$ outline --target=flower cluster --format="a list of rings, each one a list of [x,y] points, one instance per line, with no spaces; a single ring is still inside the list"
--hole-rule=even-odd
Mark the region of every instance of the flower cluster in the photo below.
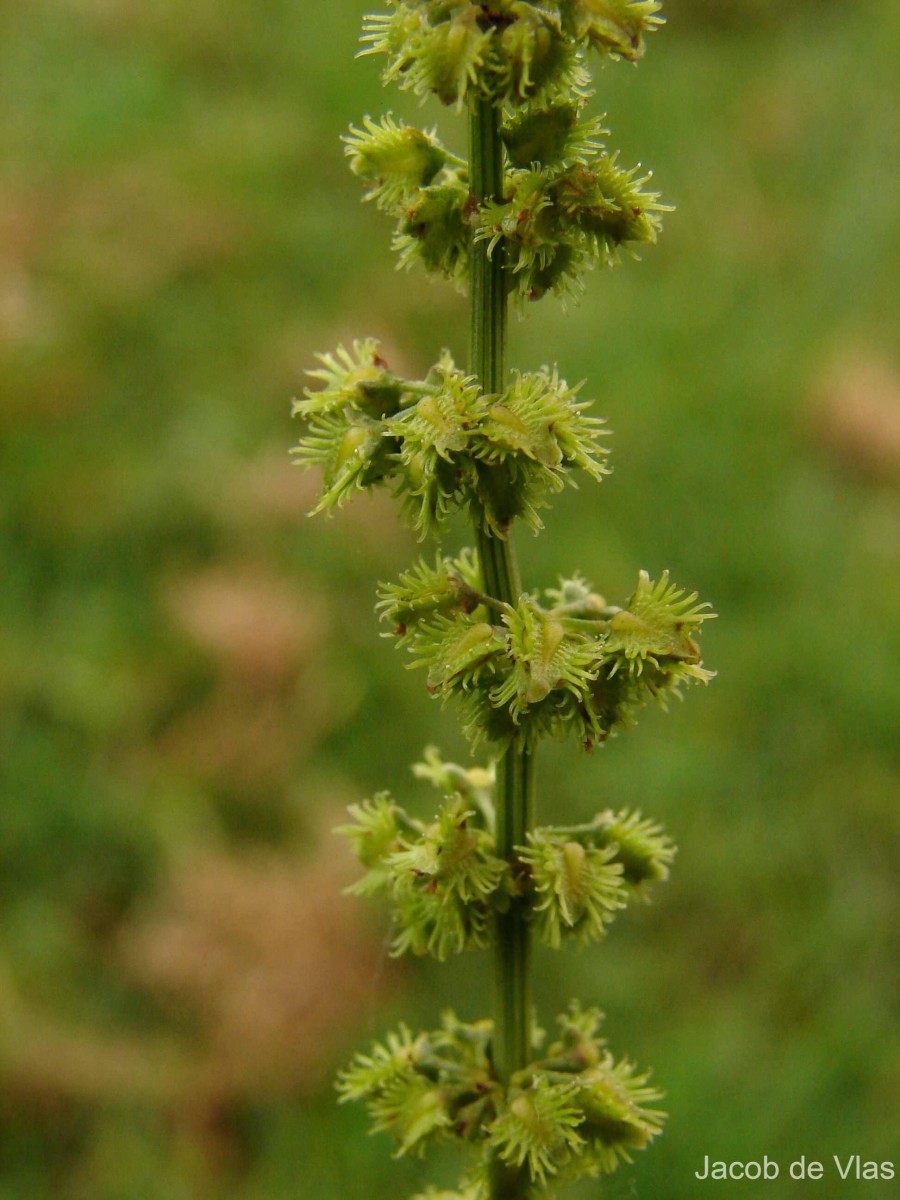
[[[513,894],[527,905],[537,936],[554,949],[565,940],[579,946],[602,938],[610,921],[633,897],[645,897],[650,883],[666,879],[675,848],[659,826],[629,811],[599,813],[589,824],[569,827],[544,827],[528,832],[526,845],[515,847],[515,857],[508,862],[496,857],[493,771],[481,768],[466,769],[445,761],[432,746],[413,771],[444,793],[444,800],[432,823],[415,820],[386,791],[348,809],[354,822],[337,829],[350,838],[365,873],[349,890],[358,894],[380,894],[389,900],[393,914],[392,953],[430,954],[441,960],[456,952],[489,945],[493,913],[506,909]]]
[[[470,92],[489,95],[499,102],[520,102],[587,84],[580,46],[563,32],[560,18],[559,5],[525,3],[520,0],[497,0],[489,5],[462,0],[392,0],[391,12],[367,17],[364,29],[364,54],[385,54],[388,60],[382,78],[421,96],[435,94],[444,104],[462,106]]]
[[[426,132],[385,115],[379,124],[366,117],[363,129],[353,128],[344,140],[352,171],[367,183],[367,197],[397,221],[394,242],[401,267],[420,261],[426,269],[456,280],[466,277],[472,240],[487,240],[491,253],[502,244],[508,268],[508,287],[523,299],[537,299],[548,291],[574,290],[583,271],[595,265],[615,265],[623,247],[633,254],[636,246],[656,241],[662,212],[668,211],[656,192],[643,190],[650,177],[620,166],[616,155],[605,150],[600,139],[605,132],[597,119],[580,120],[585,101],[579,97],[530,106],[511,115],[500,129],[509,165],[504,195],[479,206],[471,200],[467,165],[442,147],[434,131]]]
[[[455,699],[460,703],[462,727],[475,746],[483,739],[504,743],[517,738],[530,745],[546,737],[561,739],[573,733],[589,748],[634,723],[636,712],[652,699],[663,703],[685,683],[710,680],[693,636],[703,621],[714,615],[693,593],[686,595],[663,574],[657,583],[641,572],[636,590],[623,608],[609,607],[578,576],[545,593],[547,606],[525,595],[514,609],[479,592],[471,556],[458,559],[438,558],[433,566],[423,560],[396,584],[382,586],[380,608],[399,642],[408,646],[416,666],[425,667],[428,692],[442,700]]]
[[[662,212],[671,210],[660,202],[659,193],[643,190],[651,175],[639,176],[639,168],[622,169],[615,153],[600,151],[556,165],[537,164],[508,171],[508,189],[503,197],[482,207],[474,237],[488,242],[491,252],[502,242],[508,264],[510,285],[522,299],[536,300],[549,291],[560,293],[579,291],[583,272],[596,265],[617,265],[622,247],[635,256],[635,246],[656,242]],[[539,114],[552,120],[554,113]]]
[[[541,4],[518,0],[492,0],[489,4],[468,0],[389,0],[390,12],[366,17],[363,54],[384,54],[387,59],[383,80],[422,96],[436,94],[443,104],[461,106],[471,91],[492,97],[497,103],[518,104],[585,88],[588,77],[583,65],[584,51],[591,47],[607,57],[636,61],[643,53],[643,36],[662,23],[656,0],[542,0]]]
[[[565,1180],[611,1172],[636,1149],[643,1148],[661,1129],[666,1115],[652,1106],[663,1095],[627,1060],[616,1060],[598,1032],[604,1016],[596,1008],[583,1011],[575,1004],[559,1019],[560,1037],[547,1048],[546,1056],[517,1072],[506,1089],[495,1079],[491,1057],[492,1022],[462,1023],[451,1013],[445,1014],[440,1030],[414,1036],[404,1027],[356,1058],[338,1081],[342,1100],[364,1099],[377,1129],[393,1135],[400,1155],[420,1154],[452,1137],[470,1143],[479,1155],[461,1191],[428,1190],[415,1200],[487,1200],[490,1156],[517,1166],[527,1166],[530,1177],[544,1183],[553,1176]]]
[[[410,818],[386,792],[349,809],[356,823],[338,828],[354,840],[356,853],[368,873],[349,890],[359,893],[387,895],[395,918],[391,953],[429,954],[440,960],[463,949],[487,945],[494,897],[507,875],[508,865],[493,854],[493,839],[482,824],[483,819],[458,793],[446,797],[433,822],[427,824]]]
[[[450,513],[464,506],[492,535],[505,537],[512,521],[519,517],[534,529],[541,528],[538,512],[550,494],[573,482],[567,472],[575,467],[598,479],[605,474],[604,422],[586,412],[588,406],[553,368],[516,376],[508,388],[498,395],[484,395],[473,378],[462,373],[446,351],[424,380],[410,381],[397,377],[380,355],[377,341],[369,339],[320,357],[321,368],[309,373],[325,386],[297,401],[293,410],[305,418],[308,426],[294,453],[299,464],[322,468],[324,490],[314,511],[332,510],[358,492],[376,484],[389,485],[404,498],[414,526],[422,533],[435,528]]]

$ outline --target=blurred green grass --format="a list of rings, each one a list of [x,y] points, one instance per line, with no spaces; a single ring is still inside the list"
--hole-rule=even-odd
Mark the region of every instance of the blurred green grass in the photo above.
[[[449,1002],[469,1017],[486,1006],[483,960],[396,970],[385,962],[378,917],[337,903],[341,877],[323,832],[344,803],[385,786],[408,792],[408,763],[428,740],[460,752],[460,741],[382,640],[371,612],[373,581],[395,575],[416,552],[388,502],[363,503],[331,523],[305,521],[309,483],[287,466],[289,401],[314,353],[354,336],[380,335],[396,362],[421,370],[442,344],[464,353],[465,305],[449,288],[394,271],[386,229],[346,173],[336,135],[365,112],[417,113],[406,98],[381,93],[372,61],[352,62],[363,4],[220,0],[142,5],[133,0],[33,0],[0,5],[0,451],[0,1192],[5,1200],[118,1200],[389,1196],[431,1178],[420,1164],[394,1163],[357,1112],[335,1108],[327,1075],[348,1052],[398,1017],[427,1023]],[[898,635],[896,151],[890,4],[671,1],[668,23],[638,71],[604,69],[596,98],[626,161],[644,160],[676,210],[644,263],[590,278],[584,303],[565,313],[548,300],[513,323],[511,360],[525,367],[555,359],[570,380],[583,377],[614,432],[612,479],[560,499],[543,538],[519,545],[529,587],[578,567],[612,598],[629,594],[638,568],[665,569],[713,601],[722,617],[704,636],[716,682],[588,759],[557,747],[545,754],[543,813],[632,804],[663,820],[682,847],[671,882],[652,909],[628,916],[600,952],[540,962],[538,993],[545,1022],[574,993],[606,1008],[612,1046],[654,1064],[672,1115],[664,1140],[601,1191],[608,1197],[686,1197],[702,1157],[892,1156],[898,1076],[896,950]],[[766,1194],[802,1198],[815,1185],[780,1180]],[[842,1195],[888,1196],[890,1184],[843,1184]],[[425,108],[458,141],[452,117]]]

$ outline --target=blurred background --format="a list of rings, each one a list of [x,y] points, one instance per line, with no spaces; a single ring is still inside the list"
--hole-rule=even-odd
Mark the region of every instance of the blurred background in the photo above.
[[[357,502],[332,522],[305,518],[316,482],[289,466],[290,404],[316,351],[374,334],[398,371],[424,372],[443,344],[465,355],[466,304],[449,286],[394,272],[387,227],[347,173],[337,136],[366,112],[423,117],[405,96],[380,91],[376,61],[352,62],[365,2],[278,0],[0,0],[0,1146],[1,1200],[375,1200],[455,1177],[455,1163],[392,1163],[387,1139],[367,1137],[363,1112],[335,1106],[331,1075],[350,1054],[399,1020],[430,1026],[449,1003],[468,1019],[488,1009],[487,960],[476,954],[439,967],[387,958],[385,913],[340,894],[354,868],[330,831],[347,804],[386,786],[425,817],[432,803],[407,770],[428,741],[465,755],[456,732],[379,633],[372,607],[375,580],[393,578],[419,552],[388,498]],[[569,745],[543,755],[542,820],[631,805],[663,821],[682,848],[671,880],[650,908],[625,915],[600,950],[538,958],[537,992],[544,1024],[575,995],[605,1008],[612,1047],[654,1067],[672,1115],[664,1138],[632,1168],[572,1196],[687,1198],[702,1158],[892,1157],[899,1087],[896,945],[900,394],[897,343],[896,13],[889,0],[673,0],[638,72],[617,64],[597,73],[597,102],[626,163],[643,161],[676,211],[643,263],[589,277],[580,307],[545,300],[512,324],[511,362],[526,368],[556,360],[570,381],[583,377],[614,432],[612,478],[559,499],[545,536],[518,543],[529,588],[579,569],[613,601],[627,598],[641,566],[697,589],[722,615],[704,634],[705,659],[719,678],[588,758]],[[783,1179],[766,1187],[772,1198],[839,1193]],[[459,149],[463,130],[452,114],[424,109]],[[848,1183],[840,1195],[893,1196],[891,1183]]]

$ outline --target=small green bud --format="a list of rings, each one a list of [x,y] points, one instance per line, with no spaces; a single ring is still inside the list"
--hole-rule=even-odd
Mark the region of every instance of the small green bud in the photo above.
[[[448,154],[438,142],[433,131],[429,133],[403,123],[396,123],[388,113],[377,123],[367,116],[363,120],[364,130],[352,127],[343,140],[352,172],[369,183],[368,198],[377,200],[384,208],[403,202],[414,190],[430,184],[448,161]]]
[[[450,278],[458,278],[468,269],[469,226],[465,214],[469,193],[460,180],[419,189],[412,198],[400,224],[394,244],[400,255],[400,266],[408,266],[417,259],[421,261],[426,270],[441,273]]]
[[[630,1161],[628,1151],[643,1149],[661,1130],[666,1117],[663,1112],[645,1106],[662,1098],[662,1092],[655,1088],[645,1086],[648,1074],[635,1075],[633,1064],[626,1060],[616,1063],[607,1051],[602,1062],[585,1070],[579,1078],[578,1102],[586,1120],[581,1130],[588,1140],[610,1151],[601,1162],[601,1169],[609,1171],[619,1158]]]
[[[655,0],[573,0],[580,35],[587,38],[596,49],[612,58],[619,58],[635,63],[644,53],[644,34],[651,32],[665,21],[657,15],[663,6]]]
[[[511,165],[517,168],[527,168],[533,164],[542,165],[555,165],[561,160],[578,121],[580,106],[577,100],[555,104],[544,109],[526,109],[516,114],[501,130]]]
[[[539,95],[547,89],[560,86],[570,77],[577,58],[575,47],[561,32],[558,18],[535,5],[527,3],[511,3],[508,8],[515,19],[503,29],[499,39],[499,73],[502,81],[501,94],[508,101],[521,102]]]
[[[481,10],[479,5],[468,3],[452,5],[453,16],[448,20],[435,26],[431,31],[418,67],[425,85],[436,94],[443,104],[461,107],[469,88],[478,84],[480,68],[484,65],[486,52],[491,39],[491,31],[481,31],[478,22]]]

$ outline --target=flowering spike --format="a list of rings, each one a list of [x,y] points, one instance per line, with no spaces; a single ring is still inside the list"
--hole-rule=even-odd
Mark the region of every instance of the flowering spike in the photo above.
[[[495,759],[486,766],[460,767],[429,746],[412,772],[442,795],[430,821],[413,816],[386,791],[349,808],[350,822],[337,830],[349,839],[363,872],[350,892],[379,895],[392,913],[391,953],[446,957],[469,949],[492,948],[502,968],[495,1019],[464,1023],[448,1012],[435,1032],[413,1034],[405,1027],[354,1060],[337,1080],[342,1100],[364,1100],[376,1129],[392,1135],[398,1155],[417,1155],[454,1138],[470,1156],[458,1189],[425,1188],[414,1200],[500,1200],[611,1171],[658,1135],[665,1117],[655,1106],[661,1094],[627,1058],[615,1059],[601,1033],[603,1013],[572,1002],[548,1048],[522,997],[532,933],[553,948],[599,941],[625,905],[667,877],[676,848],[660,826],[636,812],[605,810],[585,824],[534,827],[534,755],[541,740],[573,736],[588,750],[631,725],[644,704],[678,695],[682,684],[710,679],[700,662],[698,635],[710,609],[662,575],[655,583],[644,571],[625,605],[613,605],[577,572],[542,590],[523,594],[510,535],[518,521],[537,531],[548,500],[581,472],[598,482],[607,472],[606,427],[554,367],[509,374],[504,366],[507,300],[577,295],[590,268],[613,265],[656,239],[666,207],[640,167],[622,167],[599,118],[586,118],[588,52],[636,63],[661,17],[655,0],[385,0],[386,12],[365,17],[361,54],[381,56],[384,81],[469,114],[469,158],[451,154],[435,134],[390,116],[366,117],[343,138],[348,164],[373,202],[392,219],[400,268],[416,264],[470,289],[472,358],[462,369],[446,349],[420,379],[401,378],[386,362],[375,338],[321,356],[295,412],[305,421],[296,461],[322,471],[322,489],[315,511],[331,511],[362,490],[382,485],[401,500],[408,520],[422,538],[464,513],[473,527],[479,550],[428,556],[379,590],[378,610],[437,700],[455,702],[464,734],[473,747],[487,743]]]

